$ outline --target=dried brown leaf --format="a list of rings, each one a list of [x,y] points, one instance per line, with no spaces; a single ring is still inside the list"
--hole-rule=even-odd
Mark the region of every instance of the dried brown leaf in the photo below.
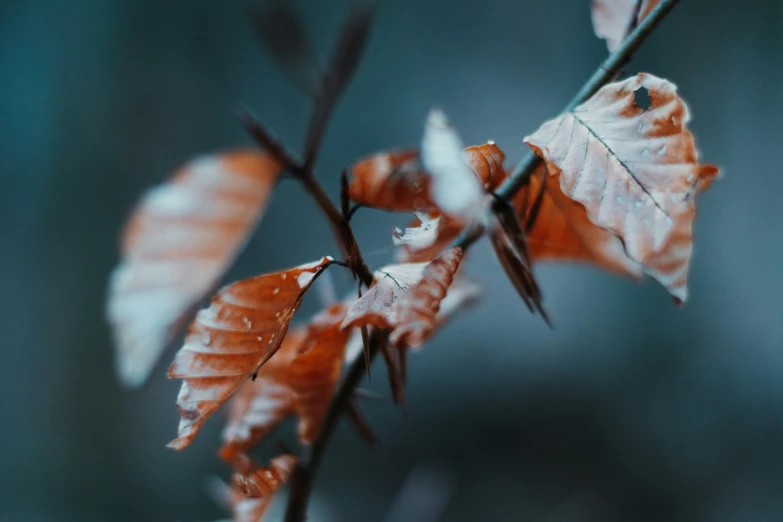
[[[379,153],[359,161],[352,166],[349,190],[350,197],[353,201],[369,207],[392,211],[403,211],[424,210],[433,206],[428,193],[429,177],[421,168],[418,157],[418,153],[414,150]]]
[[[402,307],[398,326],[391,331],[390,342],[394,345],[400,347],[419,347],[430,337],[436,326],[436,317],[440,308],[441,302],[445,297],[463,256],[462,250],[455,247],[445,251],[426,266],[423,271],[421,280],[411,288],[408,298]]]
[[[593,224],[589,219],[584,206],[571,200],[563,194],[559,182],[555,179],[546,184],[535,222],[527,237],[527,241],[531,259],[535,262],[587,262],[614,273],[639,278],[643,273],[640,266],[628,257],[619,238],[610,232]],[[522,198],[538,194],[542,186],[541,177],[546,175],[546,170],[542,167],[521,194]],[[531,208],[527,205],[521,212],[522,222],[527,223],[531,217]]]
[[[178,398],[180,414],[179,436],[168,445],[179,450],[189,445],[207,418],[213,413],[278,350],[286,334],[288,327],[306,292],[314,280],[333,261],[328,256],[318,261],[282,271],[267,274],[237,282],[222,289],[207,309],[200,311],[191,325],[183,347],[179,351],[169,371],[169,378],[184,379]]]
[[[228,403],[228,419],[222,435],[224,443],[220,451],[221,459],[231,463],[240,455],[246,453],[258,444],[275,429],[284,420],[295,413],[295,398],[288,381],[288,373],[291,363],[301,350],[306,337],[307,329],[302,325],[288,331],[277,353],[258,370],[256,379],[246,381]]]
[[[309,326],[302,347],[302,352],[292,361],[288,373],[289,384],[294,394],[296,411],[299,418],[298,435],[303,444],[312,444],[317,438],[334,392],[335,387],[340,375],[346,348],[351,332],[340,328],[348,307],[346,303],[337,303],[315,317]]]
[[[297,459],[294,455],[284,453],[271,460],[269,468],[260,468],[248,460],[232,477],[233,487],[233,506],[234,522],[261,522],[272,501],[275,494],[289,478],[295,467]]]
[[[505,155],[502,151],[494,142],[491,141],[481,145],[467,147],[463,152],[463,158],[468,164],[478,178],[482,186],[486,189],[493,190],[498,187],[507,176],[503,163],[505,160]]]
[[[240,251],[263,211],[273,188],[281,173],[281,167],[266,154],[249,151],[239,151],[202,157],[187,164],[174,174],[170,181],[148,192],[133,213],[126,227],[122,242],[122,260],[111,276],[106,313],[112,325],[116,343],[116,364],[118,373],[125,385],[136,386],[144,382],[166,346],[183,323],[186,315],[215,285]]]
[[[605,86],[592,98],[574,110],[544,124],[536,133],[525,140],[546,163],[550,174],[558,180],[563,194],[584,206],[590,221],[620,237],[629,257],[668,289],[677,301],[687,300],[687,274],[692,248],[692,225],[695,214],[695,197],[711,183],[718,173],[716,166],[700,164],[693,137],[687,127],[690,117],[689,111],[671,83],[648,74],[641,75]],[[651,99],[651,106],[646,110],[635,104],[636,91],[645,88]]]
[[[339,377],[351,331],[342,330],[340,326],[348,307],[347,303],[336,303],[314,317],[306,327],[300,326],[291,330],[287,335],[278,353],[260,368],[255,380],[246,382],[230,402],[229,420],[224,432],[224,444],[220,454],[224,460],[232,461],[255,446],[288,416],[297,415],[299,419],[299,437],[303,444],[311,444],[318,434]]]

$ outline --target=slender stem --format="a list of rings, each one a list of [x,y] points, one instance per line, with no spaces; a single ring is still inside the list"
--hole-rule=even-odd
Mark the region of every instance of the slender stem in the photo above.
[[[363,354],[359,353],[351,360],[347,360],[348,372],[340,384],[327,413],[322,430],[311,449],[302,456],[292,477],[290,498],[284,522],[303,522],[305,519],[309,495],[319,466],[337,422],[352,395],[354,389],[365,373],[366,365]],[[658,24],[680,0],[662,0],[660,4],[639,24],[618,49],[605,60],[566,107],[564,111],[570,111],[588,99],[604,85],[611,80],[618,70],[625,64]],[[497,195],[509,201],[525,184],[542,160],[530,153],[518,163],[507,180],[499,188]],[[476,241],[484,232],[483,227],[472,227],[469,231],[458,239],[456,246],[466,249]],[[377,355],[377,337],[373,334],[370,344],[370,361]],[[318,202],[320,196],[313,192]],[[335,207],[334,212],[340,214]]]
[[[367,266],[364,261],[349,223],[347,216],[343,216],[340,210],[334,205],[317,180],[313,175],[306,172],[298,171],[300,179],[307,190],[313,197],[321,210],[329,221],[345,251],[350,256],[355,256],[355,260],[357,275],[366,286],[371,286],[373,279],[373,275],[371,270]]]
[[[236,114],[248,132],[261,148],[266,150],[285,166],[287,170],[303,184],[306,189],[313,197],[321,211],[329,221],[339,242],[348,256],[354,256],[354,262],[357,275],[366,286],[371,285],[373,277],[371,271],[365,264],[350,225],[350,216],[344,214],[334,205],[313,173],[313,164],[303,164],[279,141],[253,115],[249,110],[242,108]]]

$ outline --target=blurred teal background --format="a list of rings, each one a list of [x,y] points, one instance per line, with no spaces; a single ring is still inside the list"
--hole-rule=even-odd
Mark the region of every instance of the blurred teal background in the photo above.
[[[411,360],[407,410],[403,412],[384,401],[364,404],[384,446],[370,450],[345,425],[338,430],[317,483],[318,521],[345,521],[752,522],[783,520],[783,213],[780,159],[783,129],[783,5],[776,1],[683,0],[627,68],[629,74],[644,70],[674,81],[692,109],[694,130],[705,161],[719,164],[727,175],[700,199],[689,306],[680,311],[654,282],[635,284],[586,267],[546,266],[538,270],[555,331],[525,311],[483,241],[471,254],[469,271],[487,286],[485,301],[451,325]],[[167,381],[163,363],[147,387],[133,392],[121,389],[113,373],[113,352],[103,310],[107,277],[118,258],[117,237],[125,217],[140,194],[195,154],[251,144],[231,113],[240,101],[248,104],[292,146],[300,146],[308,113],[308,101],[285,82],[253,35],[238,3],[201,0],[0,0],[0,303],[0,401],[0,521],[205,521],[226,515],[205,491],[211,475],[228,476],[215,454],[221,422],[212,419],[190,449],[178,454],[163,447],[176,434],[178,382]],[[330,126],[318,174],[336,197],[341,167],[374,150],[417,144],[428,109],[442,106],[470,145],[494,138],[514,163],[523,153],[522,137],[556,114],[606,54],[604,43],[592,36],[588,0],[388,0],[383,2],[364,62]],[[327,227],[298,185],[286,181],[279,189],[265,219],[227,281],[337,253]],[[361,210],[355,229],[373,267],[390,260],[390,228],[408,218]],[[301,0],[299,5],[325,58],[348,2]],[[408,515],[394,506],[407,479],[423,471],[433,484],[413,489],[446,502],[439,519]],[[371,388],[387,395],[385,369],[375,366]],[[316,302],[306,302],[301,317],[316,311]],[[336,274],[340,290],[349,282]],[[269,456],[272,441],[258,454]]]

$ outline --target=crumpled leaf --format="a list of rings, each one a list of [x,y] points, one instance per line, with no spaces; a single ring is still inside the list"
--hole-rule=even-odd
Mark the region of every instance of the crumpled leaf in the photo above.
[[[555,180],[550,180],[546,184],[533,226],[527,237],[530,257],[534,262],[587,262],[614,273],[637,278],[643,275],[641,267],[628,257],[619,238],[607,230],[597,226],[589,220],[584,206],[571,200],[563,194],[560,184]],[[542,177],[548,175],[543,165],[531,179],[530,184],[521,190],[515,202],[523,201],[521,212],[522,222],[526,224],[531,217],[532,207],[530,200],[536,197],[541,189]]]
[[[332,261],[329,256],[315,262],[243,280],[223,288],[212,301],[209,308],[200,311],[191,325],[183,347],[178,352],[169,372],[169,378],[184,379],[178,398],[178,406],[181,418],[178,437],[168,446],[180,450],[188,446],[207,418],[237,391],[278,349],[286,334],[288,327],[306,292],[312,283]]]
[[[382,152],[361,160],[352,166],[349,193],[351,200],[369,207],[392,211],[424,210],[433,206],[429,194],[429,177],[421,168],[417,150],[406,150],[397,152]]]
[[[627,35],[636,15],[637,0],[592,0],[591,5],[592,19],[595,35],[606,40],[609,51],[614,52],[620,45]],[[638,17],[635,21],[637,26],[657,6],[660,0],[641,0]]]
[[[170,181],[148,192],[130,217],[123,236],[121,264],[112,273],[108,292],[107,315],[113,329],[116,348],[116,367],[122,382],[129,386],[138,386],[144,382],[166,346],[183,323],[186,315],[213,288],[240,251],[264,209],[270,194],[281,173],[281,167],[268,155],[252,151],[238,151],[224,154],[205,156],[192,161],[177,171]]]
[[[690,117],[689,111],[671,83],[648,74],[640,74],[635,77],[605,86],[589,100],[574,110],[546,123],[534,134],[524,139],[537,154],[545,160],[550,175],[560,184],[563,194],[584,206],[590,221],[621,238],[628,256],[665,287],[680,302],[687,300],[687,274],[692,248],[692,225],[695,214],[695,198],[719,174],[716,166],[700,164],[693,137],[687,127]],[[642,88],[649,92],[651,106],[647,111],[635,104],[635,92]]]
[[[400,314],[400,324],[392,330],[389,340],[394,346],[413,347],[420,347],[433,332],[437,322],[436,318],[442,301],[446,297],[448,289],[458,268],[463,255],[462,250],[455,247],[447,250],[424,267],[421,279],[417,284],[413,286]]]
[[[336,303],[315,317],[308,328],[307,335],[302,347],[302,352],[292,361],[289,371],[289,384],[294,393],[295,401],[295,409],[299,418],[298,435],[303,444],[312,444],[319,434],[340,375],[346,348],[351,332],[340,327],[348,308],[347,303]]]
[[[233,522],[261,522],[272,501],[273,497],[289,478],[295,467],[297,459],[293,454],[284,453],[272,459],[268,468],[260,468],[246,458],[232,478],[233,488],[232,502],[233,506]]]
[[[430,263],[410,263],[391,265],[378,270],[375,274],[375,283],[363,296],[351,305],[341,327],[370,325],[383,329],[389,329],[395,345],[417,346],[424,342],[434,331],[436,314],[462,258],[462,251],[458,248],[451,248],[444,252]]]
[[[224,443],[220,451],[221,459],[232,463],[240,455],[246,453],[261,442],[267,436],[284,420],[295,413],[295,398],[288,381],[288,371],[293,360],[300,352],[307,336],[307,329],[302,325],[289,330],[276,354],[272,357],[258,370],[256,379],[246,381],[228,403],[228,419],[222,435]]]
[[[484,194],[481,184],[463,156],[463,146],[461,140],[443,112],[439,110],[432,110],[429,114],[425,127],[421,148],[421,162],[431,177],[430,194],[435,204],[442,213],[467,221],[479,210]]]

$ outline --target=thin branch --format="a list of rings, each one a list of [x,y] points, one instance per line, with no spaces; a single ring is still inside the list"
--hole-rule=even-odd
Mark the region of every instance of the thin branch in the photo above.
[[[348,371],[333,398],[326,416],[323,427],[311,449],[302,455],[292,476],[291,489],[285,522],[304,522],[306,515],[309,495],[322,458],[328,445],[337,422],[353,395],[354,389],[364,375],[366,366],[364,354],[358,351],[351,360],[345,360]],[[629,36],[617,51],[611,54],[600,66],[566,107],[565,111],[570,111],[588,99],[604,85],[611,80],[614,75],[646,39],[656,26],[680,0],[663,0]],[[509,178],[499,189],[498,195],[509,201],[520,188],[527,184],[530,177],[540,163],[540,159],[531,153],[517,164]],[[471,227],[471,231],[459,238],[456,244],[465,250],[484,233],[483,227]],[[371,362],[378,353],[378,332],[374,330],[369,343],[369,358]],[[335,214],[340,215],[340,211],[335,208]]]
[[[293,153],[289,152],[287,148],[267,129],[261,123],[247,106],[240,106],[235,112],[237,117],[245,129],[261,148],[268,152],[283,165],[287,168],[294,167],[299,164]]]

